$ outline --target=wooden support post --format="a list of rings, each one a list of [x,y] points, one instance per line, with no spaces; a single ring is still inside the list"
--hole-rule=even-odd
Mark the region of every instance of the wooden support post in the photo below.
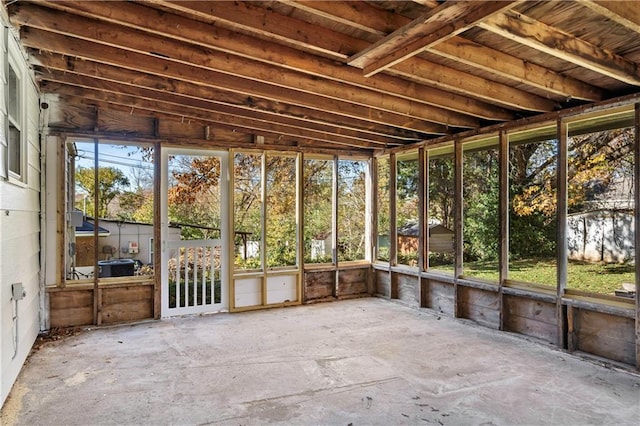
[[[634,218],[635,240],[635,287],[636,291],[635,316],[635,338],[636,360],[636,366],[640,371],[640,262],[638,261],[640,258],[640,189],[638,183],[640,179],[640,103],[635,103],[635,128],[634,161],[634,180],[636,183],[634,189]]]
[[[374,164],[373,157],[369,157],[366,161],[367,169],[365,173],[365,236],[364,234],[365,242],[365,260],[372,262],[373,260],[373,244],[374,239],[373,232],[374,227],[373,218],[373,213],[375,209],[373,202],[375,198],[374,195],[373,174]]]
[[[454,141],[454,189],[455,199],[454,203],[455,207],[455,240],[454,295],[454,304],[453,308],[455,317],[459,317],[458,306],[458,280],[463,274],[463,255],[464,251],[463,236],[463,156],[463,148],[461,140],[457,138]]]
[[[395,154],[391,154],[389,161],[390,176],[389,177],[389,199],[390,203],[389,207],[390,229],[390,242],[389,240],[390,248],[389,259],[390,269],[389,267],[390,298],[394,299],[398,297],[398,283],[396,277],[391,268],[397,265],[398,238],[397,231],[397,159]]]
[[[153,217],[154,224],[153,235],[153,244],[154,256],[153,260],[154,272],[153,309],[153,318],[158,320],[161,316],[161,294],[162,272],[162,256],[161,225],[162,221],[161,204],[161,186],[162,162],[161,143],[157,140],[154,144],[154,151],[153,155],[154,165],[154,177],[153,192],[154,196],[153,203],[154,208]]]
[[[228,175],[225,183],[229,189],[227,211],[227,222],[223,222],[229,229],[227,241],[222,242],[231,254],[235,252],[235,219],[234,215],[235,195],[235,157],[236,151],[230,148],[228,160]],[[229,255],[227,265],[228,269],[229,301],[229,309],[231,313],[237,311],[235,304],[235,264],[234,255]],[[245,242],[246,234],[242,234],[243,242]]]
[[[339,157],[335,154],[333,158],[332,203],[332,259],[335,270],[332,294],[334,297],[338,297],[338,292],[339,274],[338,270],[339,266],[338,253],[338,243],[339,239],[337,222],[338,224],[338,198],[339,184],[338,180],[339,176]]]
[[[93,264],[94,268],[93,281],[93,323],[99,325],[100,298],[98,293],[99,289],[99,273],[98,258],[99,252],[98,248],[99,230],[98,209],[100,197],[99,190],[99,143],[98,139],[94,139],[94,210],[94,226],[93,241],[94,245],[93,256]]]
[[[372,266],[378,259],[379,252],[378,223],[379,215],[378,206],[379,200],[378,196],[379,186],[379,173],[378,173],[380,157],[373,157],[371,173],[371,213],[371,260]],[[375,280],[374,278],[375,274],[374,269],[370,266],[368,276],[368,290],[369,294],[375,294]]]
[[[397,219],[396,215],[397,195],[397,160],[395,154],[391,154],[389,160],[389,208],[390,230],[389,228],[390,239],[389,243],[390,247],[389,260],[390,266],[397,266]]]
[[[297,300],[302,304],[304,300],[303,296],[304,262],[304,227],[303,198],[304,178],[303,155],[302,153],[297,153],[295,157],[296,181],[296,210],[297,238],[296,263],[298,270],[298,274],[296,282],[296,289]]]
[[[418,223],[419,227],[418,242],[418,267],[420,272],[427,270],[428,256],[428,223],[427,202],[426,194],[429,192],[426,188],[427,182],[427,174],[425,160],[427,155],[424,147],[420,147],[418,151]]]
[[[67,185],[67,180],[71,178],[72,171],[67,167],[67,161],[66,138],[60,137],[58,140],[58,145],[57,149],[59,173],[57,175],[57,226],[57,245],[58,249],[57,256],[57,286],[63,289],[66,285],[66,280],[67,266],[66,257],[69,252],[67,230],[67,223],[66,219],[67,203],[72,201],[65,199],[68,194]]]
[[[499,233],[500,237],[499,256],[499,293],[498,297],[499,327],[500,331],[504,329],[503,325],[503,286],[508,277],[509,257],[509,140],[507,132],[503,130],[499,134]]]
[[[561,117],[557,123],[557,138],[558,144],[557,167],[557,235],[556,239],[557,247],[557,291],[556,295],[557,344],[560,348],[566,348],[566,322],[562,300],[566,288],[568,263],[567,256],[568,251],[566,235],[567,219],[567,192],[568,165],[567,161],[568,149],[568,125]]]
[[[419,168],[422,172],[420,179],[420,187],[421,192],[419,192],[420,208],[422,224],[420,227],[423,233],[423,243],[420,247],[420,253],[422,254],[421,271],[429,271],[429,250],[430,246],[429,223],[429,178],[429,151],[423,146],[419,152]],[[427,307],[428,293],[428,286],[420,273],[418,280],[419,293],[418,294],[419,307]]]
[[[266,154],[263,150],[261,154],[261,220],[261,248],[260,255],[262,272],[261,281],[261,306],[267,306],[267,262],[266,251],[267,231],[266,226],[268,218],[267,215],[267,163]]]

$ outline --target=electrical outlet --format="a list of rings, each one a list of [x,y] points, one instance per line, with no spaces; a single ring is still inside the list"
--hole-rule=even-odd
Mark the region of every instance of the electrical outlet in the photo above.
[[[18,301],[16,300],[21,300],[25,298],[26,296],[26,292],[22,283],[16,283],[12,284],[12,299]]]

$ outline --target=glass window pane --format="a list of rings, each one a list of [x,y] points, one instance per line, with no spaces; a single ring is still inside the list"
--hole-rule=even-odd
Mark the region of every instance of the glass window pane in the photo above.
[[[634,214],[637,207],[634,202],[637,180],[634,176],[633,146],[635,135],[634,127],[628,127],[571,136],[568,141],[568,216],[567,220],[568,272],[567,288],[596,294],[625,295],[624,288],[633,288],[635,280]]]
[[[20,113],[19,115],[20,107],[19,90],[20,84],[20,80],[13,67],[10,63],[7,71],[9,71],[8,80],[8,84],[7,88],[8,92],[8,113],[11,120],[15,122],[19,122],[20,118]]]
[[[344,261],[365,260],[366,226],[366,186],[367,162],[362,160],[339,160],[338,169],[338,261]]]
[[[417,152],[412,152],[397,159],[396,196],[396,220],[398,239],[398,252],[397,256],[399,264],[407,265],[417,267],[418,255],[419,227],[418,218],[418,163]]]
[[[332,263],[332,224],[333,176],[334,160],[316,159],[304,159],[304,229],[305,263]]]
[[[377,158],[377,207],[376,211],[377,223],[377,247],[376,256],[379,261],[389,262],[390,258],[390,202],[390,160],[388,156]]]
[[[113,144],[99,144],[98,149],[98,169],[95,168],[95,144],[91,142],[79,142],[71,145],[71,164],[74,168],[73,179],[69,186],[70,202],[74,205],[79,221],[71,226],[72,241],[75,245],[72,251],[69,279],[92,279],[95,265],[101,266],[98,272],[100,277],[130,276],[135,275],[153,276],[154,270],[152,262],[153,247],[150,243],[154,234],[153,214],[154,208],[154,186],[153,148],[139,145]],[[97,226],[98,232],[98,255],[95,259],[95,242],[94,233]],[[95,181],[96,174],[98,183],[96,188]],[[97,203],[95,197],[97,191]]]
[[[428,209],[429,223],[428,227],[429,231],[429,270],[433,270],[453,274],[455,263],[454,243],[455,217],[455,193],[454,178],[455,164],[453,152],[442,154],[429,154],[428,172],[429,204]]]
[[[22,163],[21,140],[21,134],[20,130],[16,128],[13,124],[9,124],[9,132],[8,155],[8,163],[9,171],[18,175],[22,175]]]
[[[262,154],[236,153],[234,157],[234,220],[235,242],[235,269],[258,269],[262,268],[261,260],[262,246]]]
[[[464,275],[498,282],[499,234],[498,201],[499,195],[498,146],[492,145],[487,147],[464,146],[463,157],[463,224],[464,250]]]
[[[512,280],[547,285],[555,288],[557,279],[556,242],[557,197],[556,184],[557,154],[557,140],[542,140],[523,143],[511,143],[509,150],[509,201],[509,265],[508,278]]]
[[[297,219],[296,215],[297,187],[296,158],[267,155],[266,177],[267,181],[266,196],[267,217],[266,224],[266,259],[268,267],[293,266],[297,264]]]

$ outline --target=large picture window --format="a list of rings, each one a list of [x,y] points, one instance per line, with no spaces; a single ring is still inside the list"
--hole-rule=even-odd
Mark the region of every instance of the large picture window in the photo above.
[[[390,186],[390,160],[388,156],[376,158],[377,176],[377,195],[376,199],[377,205],[376,211],[377,225],[377,239],[376,260],[390,262]]]
[[[351,261],[366,260],[366,246],[367,240],[366,236],[367,228],[366,224],[367,200],[366,192],[367,190],[368,162],[364,160],[340,159],[338,163],[338,216],[337,220],[338,232],[338,261]]]
[[[463,196],[464,276],[473,277],[498,282],[499,237],[499,162],[497,137],[486,140],[466,143],[463,147]]]
[[[153,276],[154,272],[152,240],[154,233],[154,185],[153,148],[142,145],[99,143],[79,141],[67,145],[70,176],[68,187],[67,242],[66,280],[93,280],[96,274],[101,278],[144,276]]]
[[[333,202],[334,162],[332,158],[305,158],[303,170],[304,176],[303,190],[304,196],[304,239],[305,263],[313,264],[322,263],[331,263],[333,254],[332,224],[333,220]]]
[[[396,176],[396,221],[398,240],[397,248],[398,252],[397,256],[398,264],[409,265],[407,266],[417,267],[418,259],[419,228],[418,211],[418,186],[419,182],[418,173],[419,162],[418,161],[418,154],[415,150],[397,157]]]
[[[454,179],[455,165],[453,147],[448,147],[444,149],[429,151],[428,171],[428,232],[429,270],[453,274],[455,261],[454,248],[455,212],[455,192]]]
[[[555,287],[557,274],[557,246],[556,242],[557,220],[557,163],[558,143],[556,139],[556,125],[538,129],[534,132],[516,132],[509,135],[509,264],[508,279],[516,281],[539,284]]]
[[[263,248],[262,231],[263,204],[262,199],[262,154],[237,152],[234,156],[234,210],[235,252],[235,269],[262,269],[262,252]]]
[[[635,233],[634,216],[636,207],[634,199],[638,178],[634,173],[634,144],[636,135],[634,128],[614,124],[618,122],[630,122],[634,114],[630,113],[611,118],[610,129],[594,131],[583,130],[585,123],[569,123],[568,152],[567,157],[568,171],[567,194],[567,289],[596,294],[616,295],[633,289],[635,281]]]
[[[291,266],[296,266],[298,261],[297,224],[297,156],[280,156],[268,154],[266,158],[266,260],[268,268]]]

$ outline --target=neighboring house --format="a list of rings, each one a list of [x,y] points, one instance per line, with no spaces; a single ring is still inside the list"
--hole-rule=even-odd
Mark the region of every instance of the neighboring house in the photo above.
[[[315,238],[311,239],[310,246],[311,253],[310,257],[312,261],[320,259],[331,259],[333,251],[333,246],[332,235],[331,231],[323,234],[316,235]]]
[[[144,223],[111,219],[99,219],[99,260],[124,259],[134,259],[143,264],[153,264],[153,225]],[[75,227],[76,245],[76,267],[90,266],[93,259],[92,255],[94,248],[94,219],[88,217],[83,223],[82,227]],[[172,240],[179,240],[181,231],[179,226],[170,225],[168,229],[168,238]],[[84,257],[84,253],[92,254]]]
[[[428,229],[429,252],[436,252],[449,253],[454,251],[454,232],[438,223],[430,223]],[[417,222],[412,221],[398,228],[397,232],[398,236],[398,254],[407,254],[414,253],[418,250],[419,226]]]
[[[574,260],[593,262],[622,263],[631,261],[635,259],[634,226],[634,180],[632,175],[624,175],[609,185],[607,190],[586,202],[583,211],[567,215],[567,239],[569,259]]]
[[[39,131],[39,95],[30,70],[26,63],[16,37],[4,18],[0,29],[0,127],[0,208],[2,212],[0,220],[0,341],[2,346],[0,353],[0,404],[5,400],[33,345],[40,330],[45,328],[41,314],[44,304],[44,293],[41,289],[41,266],[44,262],[41,253],[41,236],[46,225],[41,218],[41,158],[42,154]],[[56,191],[53,184],[49,190]]]
[[[621,210],[600,209],[592,211],[579,213],[569,215],[567,219],[567,240],[570,259],[594,262],[621,263],[635,259],[634,228],[633,210]]]

